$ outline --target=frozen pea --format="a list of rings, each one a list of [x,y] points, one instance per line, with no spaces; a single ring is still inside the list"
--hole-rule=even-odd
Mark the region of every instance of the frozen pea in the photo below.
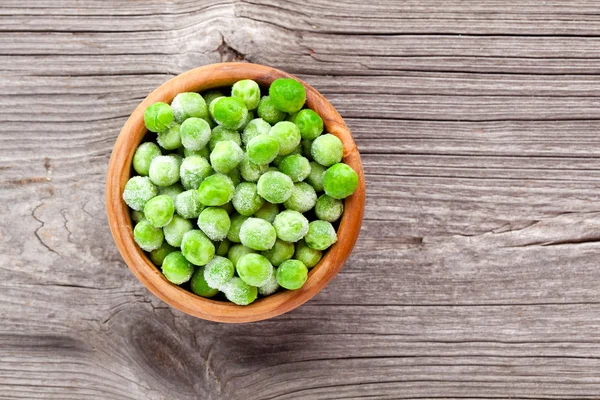
[[[249,122],[243,130],[241,137],[243,144],[247,145],[251,139],[257,136],[264,134],[268,134],[271,128],[271,124],[270,124],[261,118],[255,118]]]
[[[208,146],[206,146],[200,150],[190,150],[185,148],[183,149],[184,157],[199,156],[200,156],[207,159],[209,158],[210,151]]]
[[[150,164],[153,159],[161,155],[162,155],[160,148],[156,144],[152,142],[144,142],[137,148],[133,158],[133,167],[136,172],[142,176],[148,176]]]
[[[215,254],[219,256],[226,257],[231,245],[231,242],[227,239],[225,239],[219,243],[216,248],[215,253]]]
[[[305,180],[308,183],[314,188],[316,192],[320,192],[324,190],[323,183],[323,177],[326,170],[323,166],[317,163],[318,162],[310,161],[311,171]]]
[[[261,253],[263,256],[267,258],[272,265],[277,267],[283,262],[293,257],[295,251],[295,247],[293,243],[287,242],[277,239],[273,247],[270,249]]]
[[[310,160],[312,160],[311,150],[312,144],[314,140],[310,140],[302,139],[300,145],[302,150],[301,153],[303,156]]]
[[[245,119],[238,130],[243,130],[248,124],[248,123],[254,119],[255,119],[255,116],[254,111],[248,111],[246,119]]]
[[[273,272],[268,280],[264,284],[259,287],[258,288],[258,293],[263,296],[267,296],[275,293],[280,288],[279,283],[278,283],[276,278],[277,268],[273,268]]]
[[[235,192],[231,202],[238,213],[245,216],[250,216],[260,209],[260,208],[264,203],[264,201],[257,191],[257,185],[250,182],[242,182],[236,186]]]
[[[315,213],[318,218],[322,220],[330,222],[334,222],[338,220],[341,216],[343,212],[344,206],[342,201],[338,199],[333,198],[323,193],[317,200],[315,207]]]
[[[264,164],[262,165],[256,164],[250,160],[247,154],[244,154],[244,158],[239,165],[239,170],[242,178],[246,181],[251,182],[255,182],[259,179],[262,174],[266,172],[268,168],[268,164]]]
[[[292,259],[284,262],[278,267],[276,277],[278,282],[281,287],[291,290],[296,290],[302,287],[308,278],[308,269],[301,261]]]
[[[209,262],[213,257],[215,253],[215,247],[208,237],[200,230],[190,230],[184,234],[181,245],[181,250],[186,259],[195,265],[202,266]]]
[[[211,105],[212,102],[216,99],[220,97],[224,97],[224,94],[219,90],[211,90],[204,92],[202,95],[206,103],[207,107]]]
[[[317,200],[317,196],[315,191],[313,187],[308,184],[304,182],[299,182],[294,184],[294,187],[290,196],[283,204],[288,209],[297,211],[301,213],[307,212],[315,206]]]
[[[233,141],[229,140],[221,141],[216,144],[210,155],[210,162],[215,171],[224,174],[226,174],[235,168],[244,158],[244,153],[240,146]]]
[[[204,268],[204,278],[209,287],[220,290],[234,277],[235,272],[235,268],[232,262],[227,258],[219,256],[215,256],[212,260],[208,262]]]
[[[237,167],[233,169],[226,174],[231,180],[235,187],[236,186],[243,181],[242,180],[242,179],[240,171]]]
[[[336,199],[343,199],[354,193],[358,186],[358,175],[351,167],[343,163],[338,163],[327,169],[323,176],[323,184],[325,193],[330,196]]]
[[[220,208],[224,209],[227,213],[229,215],[231,215],[235,210],[231,202],[229,202],[225,204],[220,206]]]
[[[256,218],[264,219],[265,220],[272,224],[274,222],[275,218],[279,213],[279,209],[278,205],[273,203],[265,202],[261,208],[253,215]]]
[[[254,137],[247,145],[246,151],[249,159],[256,164],[262,165],[270,163],[279,153],[279,141],[273,136],[264,134]]]
[[[149,200],[144,207],[144,214],[146,218],[154,227],[161,228],[168,224],[171,220],[175,211],[174,207],[174,203],[170,197],[166,195],[159,195]]]
[[[242,279],[238,277],[234,277],[224,286],[223,291],[227,299],[235,304],[240,305],[247,305],[253,302],[257,297],[257,288],[246,283]]]
[[[143,211],[133,210],[131,210],[130,215],[132,222],[136,223],[140,221],[145,218]]]
[[[211,137],[211,129],[209,124],[204,119],[198,118],[189,118],[182,123],[180,127],[180,136],[181,142],[185,149],[196,151],[200,150],[206,147]]]
[[[218,294],[219,290],[211,287],[208,283],[205,278],[205,267],[199,267],[193,274],[190,281],[190,287],[193,293],[199,296],[207,298],[212,298]]]
[[[181,163],[178,158],[172,155],[167,155],[165,156],[159,156],[153,159],[150,165],[149,172],[149,178],[156,186],[170,186],[179,180],[179,171]]]
[[[301,182],[309,175],[311,170],[310,163],[308,159],[299,154],[287,155],[289,156],[284,157],[278,167],[281,172],[287,175],[291,178],[293,182]]]
[[[254,253],[256,253],[256,251],[245,246],[240,244],[236,244],[231,246],[228,252],[227,256],[230,261],[232,261],[233,265],[236,266],[239,259],[243,256],[247,254]]]
[[[337,240],[337,235],[335,229],[328,221],[316,220],[309,223],[309,227],[305,239],[307,246],[317,250],[325,250],[335,243]]]
[[[212,241],[220,241],[225,239],[230,228],[231,222],[228,213],[223,208],[217,207],[206,207],[200,214],[198,218],[198,226]]]
[[[257,188],[259,195],[269,202],[272,203],[283,203],[291,196],[294,185],[290,177],[280,172],[274,171],[267,171],[258,180]]]
[[[125,202],[131,209],[139,211],[143,209],[147,201],[154,197],[159,193],[156,187],[148,177],[135,176],[130,178],[126,184],[123,192],[122,197]]]
[[[266,257],[259,254],[252,253],[243,256],[237,261],[236,270],[240,278],[249,285],[256,286],[260,286],[266,283],[273,272],[273,267]]]
[[[164,238],[162,229],[154,227],[147,219],[145,219],[136,224],[134,231],[134,239],[140,248],[144,250],[149,252],[153,250],[157,249],[163,244]]]
[[[184,188],[187,189],[198,189],[202,181],[214,173],[214,172],[208,161],[204,158],[200,156],[191,156],[183,159],[180,168],[180,178]]]
[[[184,218],[197,218],[204,207],[200,200],[200,196],[198,191],[193,189],[181,193],[176,197],[175,204],[175,209],[178,215]]]
[[[258,116],[268,123],[271,124],[275,124],[285,119],[286,113],[277,109],[274,104],[272,100],[269,96],[263,96],[260,101],[258,106],[257,111]]]
[[[232,181],[228,176],[221,174],[215,174],[206,178],[200,185],[198,191],[201,203],[207,206],[220,206],[226,204],[232,199],[235,189],[235,187]]]
[[[216,121],[214,118],[214,112],[217,101],[221,99],[227,97],[223,95],[223,96],[216,97],[213,99],[211,101],[208,105],[209,115],[210,116],[211,120]]]
[[[296,248],[294,258],[304,263],[308,269],[312,268],[318,264],[322,257],[322,252],[319,250],[313,249],[307,246],[304,240],[301,240],[296,243]]]
[[[289,113],[294,113],[299,111],[303,106],[306,100],[306,92],[304,87],[301,83],[294,79],[288,78],[279,78],[272,82],[269,88],[269,95],[275,107],[280,110]]]
[[[264,251],[273,247],[277,237],[275,229],[269,222],[258,218],[248,218],[241,226],[239,234],[240,240],[243,245],[255,250]]]
[[[313,140],[319,136],[323,131],[323,121],[321,117],[314,111],[310,109],[304,109],[295,114],[292,120],[298,127],[300,131],[302,138],[309,140]]]
[[[149,131],[157,133],[166,131],[172,124],[174,120],[174,116],[172,108],[167,104],[163,102],[158,102],[151,105],[145,110],[144,115],[144,122],[146,127]]]
[[[173,124],[168,130],[157,135],[157,143],[163,148],[167,150],[175,150],[181,147],[180,124]]]
[[[175,120],[180,124],[190,118],[199,118],[206,119],[208,116],[208,111],[206,103],[203,97],[199,93],[191,92],[186,92],[176,95],[171,104]]]
[[[273,226],[275,229],[277,237],[282,240],[288,242],[296,242],[304,237],[307,233],[309,229],[309,222],[306,217],[299,212],[291,210],[287,210],[278,214],[273,222]]]
[[[178,215],[174,215],[172,219],[163,229],[165,240],[169,245],[178,247],[181,246],[182,239],[184,234],[193,229],[193,225],[191,221]]]
[[[229,129],[239,129],[247,117],[248,110],[245,105],[240,99],[233,97],[224,97],[215,100],[211,105],[212,110],[211,115],[214,120],[220,125]]]
[[[153,250],[149,253],[149,257],[153,264],[157,266],[162,266],[163,262],[167,255],[177,250],[172,246],[165,242],[163,244],[157,249]]]
[[[168,186],[162,186],[158,187],[158,194],[161,195],[166,195],[170,197],[175,203],[177,195],[183,192],[184,190],[183,186],[178,182]]]
[[[256,82],[252,80],[247,79],[245,80],[241,80],[233,84],[232,89],[232,97],[237,98],[243,102],[248,110],[253,110],[257,107],[260,100],[261,95],[259,86]]]
[[[320,136],[313,141],[311,148],[311,154],[314,161],[326,167],[328,167],[334,164],[341,162],[343,155],[343,145],[340,139],[331,134],[327,134]]]
[[[275,124],[270,130],[269,135],[273,137],[278,140],[279,146],[279,155],[288,155],[295,151],[300,143],[301,138],[299,129],[296,125],[291,122],[287,121],[283,121]]]
[[[190,280],[194,271],[194,266],[186,259],[182,253],[178,251],[174,251],[167,255],[164,260],[162,266],[162,271],[167,280],[177,285],[180,285]]]
[[[218,142],[223,141],[231,140],[235,142],[240,147],[242,143],[240,134],[237,131],[225,128],[221,126],[216,126],[212,131],[210,140],[208,145],[211,151],[213,150]]]

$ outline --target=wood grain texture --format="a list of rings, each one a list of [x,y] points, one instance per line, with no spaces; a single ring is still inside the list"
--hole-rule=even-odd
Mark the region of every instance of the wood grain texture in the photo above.
[[[599,5],[594,1],[395,1],[177,1],[3,0],[0,5],[0,106],[3,110],[0,145],[0,399],[100,399],[374,399],[463,398],[578,399],[600,397],[600,306],[599,283],[600,151],[599,121],[600,65]],[[346,120],[360,149],[368,187],[365,221],[355,250],[341,273],[321,293],[302,307],[272,320],[238,327],[196,320],[167,306],[148,292],[127,269],[112,242],[104,210],[104,178],[112,146],[127,117],[149,92],[176,74],[203,64],[235,60],[268,64],[300,76],[327,97]]]

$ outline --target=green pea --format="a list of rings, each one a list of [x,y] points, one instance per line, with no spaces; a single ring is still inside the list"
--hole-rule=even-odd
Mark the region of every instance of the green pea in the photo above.
[[[184,155],[185,157],[198,156],[208,159],[210,151],[208,146],[204,146],[201,150],[190,150],[185,148],[183,149]]]
[[[226,141],[221,141],[216,144],[210,155],[210,162],[215,171],[224,174],[226,174],[235,168],[244,158],[244,153],[240,146],[233,141],[228,140]]]
[[[130,178],[126,184],[123,192],[122,197],[125,202],[131,209],[139,211],[143,210],[146,202],[157,195],[158,191],[156,187],[148,177],[135,176]]]
[[[258,293],[263,296],[267,296],[275,293],[280,287],[278,283],[276,278],[277,268],[273,268],[273,272],[269,278],[264,284],[259,287],[258,288]]]
[[[276,278],[280,286],[290,290],[296,290],[302,288],[308,277],[308,269],[301,261],[292,259],[284,262],[278,267]]]
[[[272,82],[269,88],[269,95],[271,98],[275,107],[280,110],[289,113],[294,113],[299,111],[303,106],[306,100],[306,92],[304,86],[299,82],[290,78],[279,78]]]
[[[143,211],[133,210],[131,210],[130,215],[132,222],[136,223],[140,221],[145,218]]]
[[[226,257],[231,245],[231,242],[227,239],[225,239],[219,243],[216,248],[215,254],[219,256]]]
[[[208,118],[208,109],[205,100],[200,94],[193,92],[186,92],[176,95],[171,104],[175,120],[179,123],[181,123],[190,118],[200,118],[204,119]]]
[[[160,148],[156,144],[152,142],[144,142],[137,148],[133,158],[133,165],[134,169],[139,175],[144,176],[148,176],[150,164],[153,159],[161,155],[162,155]]]
[[[304,109],[295,114],[292,120],[298,127],[300,131],[301,135],[303,139],[312,140],[316,139],[323,131],[323,121],[321,117],[314,111],[310,109]]]
[[[343,156],[343,145],[340,139],[331,134],[326,134],[321,136],[320,136],[313,141],[311,148],[311,154],[314,161],[326,167],[327,167],[340,162]]]
[[[175,202],[177,195],[183,192],[184,190],[183,186],[178,182],[168,186],[159,186],[158,189],[158,194],[161,195],[166,195],[170,197]]]
[[[277,237],[282,240],[288,242],[296,242],[304,237],[307,233],[309,229],[309,222],[306,217],[299,212],[291,210],[287,210],[278,214],[273,222],[273,226],[275,229]]]
[[[156,186],[170,186],[179,180],[179,173],[181,162],[179,159],[172,155],[165,156],[158,156],[153,159],[149,169],[149,178]]]
[[[242,142],[240,134],[237,131],[225,128],[221,126],[217,126],[212,130],[211,137],[209,141],[209,147],[212,152],[218,142],[230,140],[234,141],[240,147]]]
[[[181,147],[182,145],[180,133],[180,124],[173,124],[168,130],[158,134],[157,137],[157,143],[163,148],[167,150],[175,150]]]
[[[253,110],[257,107],[260,100],[260,87],[255,81],[246,79],[236,82],[232,87],[232,97],[237,98],[242,101],[248,110]]]
[[[235,186],[242,182],[242,179],[240,171],[237,167],[233,169],[226,174],[225,175],[229,177],[234,185]]]
[[[167,225],[163,227],[164,236],[166,241],[169,245],[178,247],[181,246],[182,239],[184,234],[193,229],[193,226],[191,221],[178,215],[174,215],[172,220]]]
[[[344,206],[342,201],[338,199],[333,198],[323,193],[317,200],[315,207],[315,213],[319,219],[330,222],[334,222],[338,220],[341,216],[343,212]]]
[[[304,157],[299,154],[293,154],[284,157],[278,167],[281,172],[287,175],[291,178],[293,182],[298,182],[302,181],[307,178],[310,173],[311,169],[310,163],[308,159]]]
[[[164,260],[162,266],[162,271],[167,280],[177,285],[180,285],[190,280],[194,271],[194,266],[186,259],[182,253],[178,251],[174,251],[167,255]]]
[[[270,135],[263,134],[255,137],[247,144],[247,155],[250,160],[256,164],[262,165],[270,163],[279,153],[279,143],[277,139]]]
[[[310,160],[312,160],[311,150],[312,144],[315,140],[310,140],[302,139],[300,145],[302,150],[301,153],[303,156]]]
[[[290,177],[280,172],[274,171],[267,171],[258,180],[257,188],[259,195],[269,202],[272,203],[283,203],[291,196],[294,185]]]
[[[323,181],[323,177],[326,170],[323,166],[313,161],[310,162],[311,171],[305,180],[308,183],[314,188],[316,192],[320,192],[324,190]]]
[[[202,266],[208,263],[213,257],[215,253],[215,247],[208,237],[200,230],[190,230],[184,234],[181,245],[182,252],[186,259],[195,265]]]
[[[219,207],[223,209],[227,212],[228,215],[230,215],[235,212],[235,210],[231,202],[229,202],[225,204],[220,206]]]
[[[153,264],[157,266],[162,266],[163,262],[167,255],[177,250],[172,246],[165,242],[163,244],[157,249],[153,250],[149,253],[149,257]]]
[[[257,191],[257,185],[250,182],[243,182],[237,185],[232,199],[232,203],[236,211],[240,214],[246,216],[250,216],[260,209],[260,208],[264,203],[264,201]]]
[[[346,164],[342,163],[338,163],[327,169],[323,176],[323,185],[326,194],[336,199],[343,199],[354,193],[358,186],[358,176],[352,168]]]
[[[269,135],[273,137],[278,140],[279,146],[279,155],[288,155],[292,153],[297,148],[300,143],[301,138],[299,129],[296,125],[288,121],[283,121],[275,124],[270,130]]]
[[[210,90],[208,91],[203,93],[203,97],[206,103],[207,107],[211,105],[212,102],[216,99],[220,97],[224,97],[224,94],[219,90]]]
[[[316,220],[309,223],[308,231],[305,237],[306,244],[311,248],[318,250],[325,250],[335,243],[337,240],[337,234],[330,222],[320,220]]]
[[[264,219],[265,220],[272,224],[275,218],[279,213],[279,209],[278,205],[273,203],[265,202],[261,208],[253,215],[256,218]]]
[[[204,278],[207,284],[211,288],[221,290],[234,276],[235,272],[235,268],[232,262],[227,258],[219,256],[215,256],[204,268]]]
[[[146,218],[154,227],[161,228],[168,224],[171,220],[175,211],[173,199],[166,195],[159,195],[149,200],[144,207],[144,214]]]
[[[166,131],[172,125],[174,118],[173,111],[169,105],[163,102],[158,102],[151,105],[145,110],[144,115],[144,122],[146,127],[149,131],[158,133]]]
[[[304,240],[301,240],[296,243],[296,248],[294,258],[304,263],[308,269],[312,268],[318,264],[322,257],[322,252],[319,250],[313,249],[307,246]]]
[[[247,305],[253,302],[257,297],[258,292],[256,287],[246,284],[242,279],[238,277],[234,277],[227,283],[223,289],[223,291],[227,299],[235,304],[240,305]]]
[[[248,111],[247,115],[245,119],[238,130],[243,130],[255,117],[254,111]]]
[[[240,243],[239,233],[242,225],[245,220],[249,218],[249,217],[236,213],[231,216],[231,225],[227,237],[230,241],[236,243]]]
[[[181,193],[176,197],[175,204],[175,209],[178,214],[184,218],[197,218],[204,207],[200,200],[200,195],[198,191],[193,189]]]
[[[219,125],[229,129],[239,129],[245,121],[247,117],[248,110],[243,102],[237,98],[233,97],[224,97],[216,100],[211,105],[212,109],[211,116]]]
[[[295,247],[293,243],[287,242],[277,239],[273,247],[266,251],[261,252],[262,255],[268,259],[270,263],[274,266],[279,266],[283,262],[293,257],[295,251]]]
[[[258,116],[268,123],[271,124],[275,124],[285,119],[286,113],[277,109],[274,104],[272,100],[269,96],[263,96],[260,101],[258,106],[257,111]]]
[[[243,256],[247,254],[254,253],[256,253],[256,251],[245,246],[241,244],[236,244],[231,246],[228,252],[227,256],[230,261],[232,261],[233,265],[236,266],[239,259]]]
[[[247,254],[240,258],[236,266],[237,273],[242,280],[248,284],[254,286],[261,286],[267,282],[273,271],[273,267],[266,257],[259,254]]]
[[[264,134],[268,134],[271,128],[270,124],[261,118],[255,118],[249,122],[243,130],[241,137],[242,142],[246,145],[248,144],[250,140],[257,136]]]
[[[200,184],[198,191],[201,203],[206,206],[220,206],[226,204],[232,199],[235,189],[235,187],[232,181],[228,176],[221,174],[216,174],[208,177]]]
[[[198,218],[198,226],[212,241],[220,241],[225,239],[230,228],[231,222],[228,213],[224,209],[217,207],[206,207],[200,214]]]
[[[162,229],[154,227],[148,220],[145,219],[136,224],[134,231],[134,239],[140,248],[144,250],[149,252],[153,250],[158,249],[163,243],[164,237]]]
[[[181,143],[185,149],[196,151],[205,148],[211,137],[211,129],[209,124],[204,119],[198,118],[189,118],[182,123],[179,130]]]
[[[242,178],[246,181],[251,182],[255,182],[259,179],[262,174],[266,172],[268,168],[268,164],[264,164],[262,165],[256,164],[250,160],[247,154],[244,154],[244,158],[238,167]]]
[[[239,234],[240,240],[243,245],[255,250],[262,251],[270,249],[274,244],[276,240],[276,232],[274,227],[268,222],[264,220],[256,218],[248,218],[241,226]]]
[[[315,206],[317,200],[317,196],[315,191],[313,187],[308,184],[304,182],[295,183],[293,188],[292,193],[288,199],[283,203],[285,207],[289,210],[293,210],[297,211],[301,213],[307,212]]]
[[[193,274],[190,281],[190,287],[193,293],[202,297],[211,298],[215,296],[219,293],[218,289],[210,287],[207,282],[205,278],[205,267],[199,267]]]
[[[180,167],[180,176],[181,182],[186,189],[198,189],[202,181],[214,173],[214,172],[208,161],[204,158],[200,156],[191,156],[184,159]]]

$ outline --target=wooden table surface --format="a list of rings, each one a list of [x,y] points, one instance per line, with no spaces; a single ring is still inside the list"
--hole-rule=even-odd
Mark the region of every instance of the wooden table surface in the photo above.
[[[600,398],[600,13],[600,2],[587,0],[460,1],[250,0],[231,1],[4,0],[0,1],[0,399],[459,399],[473,398],[560,399]],[[281,68],[302,77],[329,98],[348,123],[362,154],[367,180],[367,212],[358,244],[343,270],[322,293],[300,308],[272,320],[244,325],[226,325],[197,320],[167,306],[147,291],[129,271],[114,246],[105,215],[104,178],[112,146],[129,113],[151,90],[175,75],[199,65],[229,60],[257,62]]]

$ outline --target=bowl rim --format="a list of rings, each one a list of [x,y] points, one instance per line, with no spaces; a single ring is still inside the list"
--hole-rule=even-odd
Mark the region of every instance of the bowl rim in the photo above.
[[[205,65],[185,72],[172,78],[151,92],[134,110],[120,132],[113,148],[106,177],[106,207],[110,229],[117,248],[131,271],[151,292],[163,301],[183,312],[202,319],[218,322],[237,323],[260,321],[280,315],[297,307],[309,300],[327,285],[344,265],[359,235],[364,212],[365,198],[365,179],[359,152],[348,128],[341,116],[329,101],[315,89],[299,78],[275,68],[259,64],[230,62]],[[337,243],[330,247],[316,266],[310,270],[308,279],[301,289],[293,291],[287,290],[259,299],[247,306],[239,306],[232,303],[203,298],[167,281],[161,272],[135,243],[129,209],[122,199],[122,191],[131,174],[131,163],[135,149],[147,133],[143,120],[144,110],[151,104],[158,101],[169,103],[179,93],[193,91],[203,91],[231,85],[240,79],[253,79],[264,87],[277,78],[293,78],[302,83],[306,89],[307,95],[306,105],[317,112],[323,119],[326,132],[333,134],[342,140],[344,151],[343,162],[351,166],[358,174],[359,184],[355,193],[344,200],[344,212],[339,224]]]

